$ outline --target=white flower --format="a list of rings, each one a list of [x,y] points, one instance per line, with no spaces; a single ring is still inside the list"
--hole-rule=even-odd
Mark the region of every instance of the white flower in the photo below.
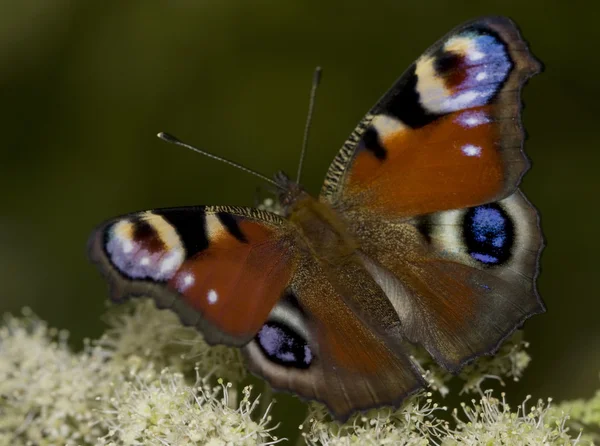
[[[183,374],[171,372],[166,369],[157,375],[150,374],[126,383],[116,389],[114,395],[109,401],[109,407],[104,411],[102,420],[109,428],[109,433],[101,439],[106,444],[141,445],[151,444],[170,445],[194,445],[201,444],[228,445],[270,445],[281,441],[271,435],[272,427],[268,427],[271,417],[266,413],[255,422],[252,417],[258,403],[258,399],[252,399],[250,386],[243,389],[243,397],[236,408],[231,408],[228,403],[229,386],[222,385],[212,388],[202,385],[203,380],[199,376],[193,385],[188,385]]]
[[[27,310],[21,319],[6,317],[0,328],[0,445],[20,446],[31,445],[200,445],[219,446],[269,445],[281,442],[273,433],[278,412],[271,410],[270,396],[253,397],[249,386],[237,393],[245,373],[238,350],[224,347],[209,347],[196,331],[183,327],[171,312],[157,310],[150,301],[137,301],[110,314],[111,327],[99,341],[86,342],[84,350],[76,354],[67,347],[67,333],[51,329]],[[513,412],[503,397],[499,400],[481,389],[483,378],[490,376],[518,378],[530,359],[522,350],[523,341],[517,337],[503,347],[495,359],[487,359],[463,371],[464,391],[480,391],[480,398],[462,406],[462,413],[452,411],[453,422],[447,421],[447,409],[434,402],[432,393],[421,393],[408,399],[399,410],[381,409],[355,415],[344,425],[332,421],[324,406],[316,403],[310,405],[309,416],[300,429],[301,438],[311,445],[373,445],[442,446],[465,445],[549,445],[590,444],[594,434],[579,435],[579,427],[600,425],[600,394],[588,401],[565,403],[557,409],[541,401],[527,410],[528,399]],[[431,361],[417,352],[417,358],[435,384],[443,388],[448,379]],[[571,412],[576,429],[572,429],[566,412]],[[236,384],[227,383],[216,377],[224,377]]]
[[[130,302],[124,305],[112,307],[106,318],[110,328],[106,332],[95,344],[108,351],[113,361],[120,361],[133,355],[142,357],[144,361],[154,363],[158,368],[169,367],[180,370],[194,368],[195,363],[204,378],[212,376],[220,377],[229,381],[239,382],[246,377],[246,370],[238,349],[222,346],[209,346],[195,329],[183,326],[171,310],[158,310],[151,299],[142,299]]]
[[[471,405],[462,404],[463,415],[466,419],[460,417],[456,408],[453,413],[457,425],[455,429],[450,429],[447,435],[442,442],[442,446],[465,445],[504,445],[508,446],[543,445],[571,445],[579,443],[579,437],[572,439],[565,424],[567,420],[567,416],[554,417],[549,410],[551,399],[544,403],[541,399],[527,411],[527,406],[530,396],[513,412],[506,402],[504,392],[500,400],[493,398],[491,390],[487,390],[478,401],[471,399]]]
[[[71,353],[66,343],[66,333],[49,329],[46,324],[27,312],[24,319],[7,317],[0,331],[0,444],[23,445],[86,445],[99,444],[132,445],[136,444],[189,445],[202,444],[269,445],[279,441],[271,433],[270,405],[256,421],[253,416],[259,400],[250,396],[250,388],[244,388],[241,401],[231,401],[236,390],[224,385],[212,386],[203,374],[206,370],[217,371],[226,369],[227,364],[218,362],[228,355],[207,354],[213,363],[198,364],[195,371],[181,354],[182,347],[175,333],[183,329],[165,313],[150,309],[143,304],[126,313],[100,341],[87,344],[81,353]],[[166,364],[178,364],[180,371],[159,370]],[[198,343],[206,343],[194,333]]]
[[[7,317],[0,332],[0,432],[14,444],[57,445],[92,444],[103,431],[95,422],[96,417],[95,410],[98,406],[95,397],[108,391],[109,384],[104,378],[105,374],[103,358],[95,356],[88,351],[78,355],[71,354],[66,344],[67,334],[48,329],[45,323],[28,316],[24,320]]]
[[[401,408],[395,411],[388,409],[372,410],[364,414],[355,414],[343,425],[331,420],[327,412],[323,406],[315,403],[311,407],[307,421],[300,426],[304,438],[307,444],[312,445],[335,446],[356,445],[375,446],[383,445],[417,446],[430,444],[429,440],[446,431],[446,422],[435,417],[435,412],[447,409],[440,407],[430,399],[431,393],[409,398]]]
[[[309,431],[302,434],[309,445],[331,446],[362,445],[432,445],[453,446],[457,445],[474,446],[484,445],[497,446],[572,445],[579,444],[580,437],[572,438],[566,425],[567,418],[564,414],[557,417],[550,410],[550,399],[545,405],[541,400],[528,411],[526,407],[528,398],[513,412],[506,402],[503,393],[501,400],[494,398],[491,389],[482,394],[478,401],[472,400],[471,405],[462,404],[462,418],[456,409],[452,413],[455,421],[454,426],[438,417],[436,413],[447,409],[438,407],[430,398],[431,393],[418,395],[410,398],[407,404],[396,411],[384,410],[372,411],[364,415],[356,415],[343,425],[327,420],[328,416],[323,409],[313,409],[307,420],[300,429]]]

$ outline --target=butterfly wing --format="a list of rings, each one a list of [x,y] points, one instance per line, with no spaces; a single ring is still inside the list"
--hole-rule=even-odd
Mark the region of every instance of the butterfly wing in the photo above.
[[[163,209],[131,214],[106,222],[95,231],[90,240],[90,255],[110,282],[113,300],[118,302],[133,296],[151,296],[159,307],[173,309],[185,324],[198,328],[209,343],[243,346],[251,369],[268,380],[276,388],[292,391],[304,397],[323,401],[339,418],[345,418],[354,410],[398,403],[407,395],[422,387],[422,379],[406,354],[401,339],[375,333],[347,306],[310,252],[302,246],[289,222],[274,214],[249,208],[200,206],[187,208]]]
[[[509,19],[493,17],[464,24],[444,37],[415,62],[359,124],[330,167],[320,199],[330,203],[343,217],[357,239],[364,264],[385,292],[399,314],[404,333],[411,341],[422,344],[444,366],[455,372],[476,356],[494,352],[502,340],[531,315],[545,311],[535,289],[535,280],[542,240],[536,211],[516,189],[528,163],[522,150],[523,132],[520,120],[520,91],[524,82],[541,68],[529,52],[516,27]]]
[[[260,329],[291,279],[294,268],[294,252],[291,234],[285,220],[274,214],[249,208],[200,206],[185,208],[163,209],[132,214],[117,218],[104,224],[95,231],[90,240],[90,256],[110,282],[113,301],[120,301],[131,296],[151,296],[160,308],[170,308],[176,312],[184,323],[201,329],[208,343],[222,343],[241,346],[250,341]]]
[[[399,314],[405,337],[424,346],[438,363],[455,372],[472,359],[481,355],[495,353],[502,341],[531,316],[545,311],[535,287],[540,252],[543,244],[536,211],[519,190],[509,197],[497,202],[459,210],[444,211],[414,218],[411,222],[395,223],[384,220],[368,220],[356,233],[360,240],[364,264],[384,291]]]
[[[358,125],[331,165],[321,193],[322,198],[340,209],[363,207],[394,217],[415,216],[442,210],[463,208],[499,200],[511,194],[529,165],[522,149],[523,132],[520,121],[520,90],[526,79],[540,70],[540,65],[531,55],[513,23],[507,18],[484,18],[465,24],[450,33],[429,49],[409,68]]]
[[[295,275],[285,297],[274,309],[256,338],[243,349],[251,370],[267,378],[275,388],[289,389],[292,384],[296,393],[303,397],[324,402],[338,420],[345,420],[354,411],[387,405],[398,406],[406,396],[425,386],[424,381],[408,356],[401,336],[383,336],[362,320],[331,282],[322,268],[312,257],[304,256],[301,262],[300,274]]]

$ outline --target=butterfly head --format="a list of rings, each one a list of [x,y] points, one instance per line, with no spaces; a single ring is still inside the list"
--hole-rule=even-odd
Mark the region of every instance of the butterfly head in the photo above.
[[[279,188],[278,195],[278,200],[283,210],[284,215],[288,215],[296,202],[307,195],[306,191],[298,183],[293,180],[283,171],[280,171],[275,174],[274,178]]]

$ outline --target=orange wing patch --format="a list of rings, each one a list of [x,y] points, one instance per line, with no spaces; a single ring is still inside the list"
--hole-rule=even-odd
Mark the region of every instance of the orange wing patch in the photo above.
[[[237,337],[251,336],[259,330],[290,280],[292,268],[289,252],[280,238],[274,236],[273,229],[252,221],[240,221],[239,228],[247,241],[242,241],[233,236],[216,219],[207,221],[207,231],[211,236],[209,247],[183,263],[176,275],[170,280],[169,285],[179,291],[189,305],[200,313],[220,330]]]
[[[347,185],[347,196],[352,200],[355,196],[373,208],[378,208],[402,216],[418,215],[443,210],[472,206],[493,200],[502,192],[504,184],[504,164],[500,151],[499,136],[489,116],[489,105],[464,111],[451,113],[424,127],[416,129],[402,128],[396,131],[381,135],[381,145],[385,152],[385,157],[377,157],[372,150],[360,150],[356,155]]]

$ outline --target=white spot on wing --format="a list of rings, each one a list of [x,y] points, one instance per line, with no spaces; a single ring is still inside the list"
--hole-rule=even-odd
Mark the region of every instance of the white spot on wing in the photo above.
[[[177,274],[176,279],[176,285],[179,292],[183,293],[191,286],[195,283],[195,278],[194,274],[188,271],[182,271]]]
[[[180,287],[183,291],[184,290],[190,287],[190,286],[194,284],[195,280],[194,275],[190,273],[186,273],[183,277],[181,281],[182,282]]]
[[[477,50],[472,50],[468,52],[468,58],[472,61],[477,61],[482,59],[486,56],[485,53],[482,52]]]
[[[188,273],[184,276],[183,281],[184,286],[188,287],[192,285],[193,284],[195,280],[193,275],[190,273]]]
[[[473,157],[474,156],[479,157],[481,153],[481,147],[469,144],[465,145],[461,148],[462,151],[465,155]]]
[[[179,267],[183,261],[183,254],[181,250],[177,249],[173,249],[173,250],[166,254],[161,261],[159,275],[160,273],[161,278],[170,278],[173,274]]]
[[[482,71],[483,72],[479,72],[476,76],[476,80],[478,81],[482,81],[484,80],[488,77],[487,73]]]
[[[218,300],[218,294],[215,289],[210,289],[207,294],[207,299],[210,305],[211,304],[215,304]]]
[[[122,241],[122,252],[126,254],[132,252],[134,248],[134,244],[129,240],[126,240]]]
[[[486,114],[481,111],[467,111],[462,113],[455,119],[458,123],[465,127],[470,128],[476,127],[480,125],[489,123],[490,121]]]
[[[476,100],[480,97],[480,93],[476,91],[468,91],[463,93],[453,96],[448,97],[442,104],[443,106],[443,110],[448,112],[470,107],[476,105]]]
[[[139,263],[143,266],[146,266],[150,264],[150,258],[148,256],[144,256],[140,259]]]

